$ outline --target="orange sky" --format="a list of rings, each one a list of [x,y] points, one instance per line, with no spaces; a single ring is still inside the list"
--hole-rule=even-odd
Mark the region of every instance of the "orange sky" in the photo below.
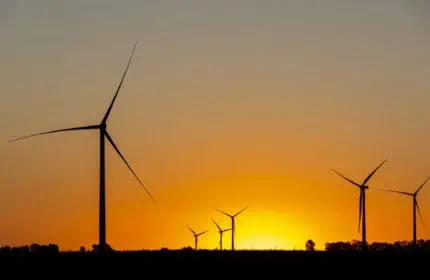
[[[250,206],[237,220],[237,249],[302,249],[307,239],[313,239],[320,250],[327,241],[361,239],[357,229],[359,191],[330,172],[331,167],[360,183],[385,157],[389,160],[370,182],[370,188],[385,188],[413,191],[430,175],[428,112],[430,81],[429,76],[428,19],[419,7],[405,5],[403,1],[329,1],[325,4],[269,1],[267,5],[244,1],[204,4],[198,1],[187,0],[180,6],[174,1],[119,4],[113,1],[62,4],[46,3],[42,5],[0,3],[0,29],[5,39],[0,68],[2,88],[0,107],[0,153],[0,245],[17,245],[33,243],[55,243],[65,250],[96,244],[98,235],[98,133],[82,132],[37,137],[20,143],[7,143],[11,138],[46,130],[98,123],[107,109],[134,41],[140,39],[136,55],[109,122],[109,133],[159,203],[154,205],[110,146],[107,146],[107,240],[115,249],[139,249],[180,248],[194,244],[187,224],[197,231],[210,230],[198,241],[201,248],[217,248],[218,235],[210,217],[226,228],[230,221],[213,209],[218,208],[231,212]],[[412,202],[410,198],[391,194],[369,191],[367,197],[368,241],[389,241],[411,239]],[[430,225],[430,190],[424,187],[419,199],[425,222]],[[422,224],[418,222],[419,237],[427,238]],[[224,241],[225,249],[231,245],[228,232]]]

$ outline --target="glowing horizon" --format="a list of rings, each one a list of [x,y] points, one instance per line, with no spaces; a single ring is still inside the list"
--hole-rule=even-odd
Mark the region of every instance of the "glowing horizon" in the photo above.
[[[121,151],[159,203],[154,205],[113,149],[106,145],[107,242],[115,249],[178,249],[193,245],[193,239],[185,225],[209,231],[199,242],[199,248],[212,249],[218,247],[218,234],[212,218],[227,228],[229,220],[216,212],[215,207],[233,213],[247,206],[251,207],[237,219],[236,249],[304,249],[306,240],[313,239],[317,249],[323,249],[326,242],[361,240],[358,225],[358,190],[332,173],[331,168],[360,183],[384,158],[388,162],[371,180],[366,197],[368,242],[412,240],[412,203],[408,197],[373,191],[380,188],[412,192],[430,175],[430,131],[427,125],[430,83],[429,22],[426,7],[397,0],[376,2],[328,0],[324,4],[311,1],[269,1],[264,4],[242,0],[205,3],[195,0],[133,3],[118,3],[112,0],[78,1],[68,3],[42,3],[7,1],[0,4],[0,27],[5,41],[0,59],[4,62],[0,68],[3,90],[0,106],[0,152],[0,246],[56,243],[63,250],[78,250],[80,246],[89,247],[98,242],[98,207],[99,173],[98,134],[90,131],[37,137],[17,143],[7,143],[10,139],[42,131],[98,123],[112,99],[133,43],[139,41],[135,56],[109,121],[109,131]],[[426,225],[430,225],[430,186],[425,186],[418,198]],[[418,239],[428,237],[418,218]],[[230,233],[224,233],[224,249],[230,249]]]

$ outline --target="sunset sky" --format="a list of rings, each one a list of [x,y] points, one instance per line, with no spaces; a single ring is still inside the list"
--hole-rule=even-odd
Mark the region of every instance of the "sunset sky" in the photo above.
[[[307,239],[314,240],[318,249],[323,249],[325,242],[358,240],[358,189],[335,175],[331,167],[360,183],[384,158],[389,160],[372,179],[367,194],[368,241],[412,240],[412,198],[371,190],[385,188],[413,192],[430,174],[430,5],[424,0],[329,0],[325,1],[301,0],[232,0],[62,1],[2,0],[0,4],[0,85],[0,246],[57,243],[62,250],[75,250],[98,243],[98,204],[99,164],[98,135],[96,131],[67,133],[36,137],[22,142],[7,143],[13,138],[47,130],[99,123],[111,100],[134,42],[140,40],[131,67],[108,124],[109,132],[137,173],[151,191],[158,203],[153,203],[111,147],[106,145],[107,241],[115,249],[174,249],[193,245],[193,238],[186,226],[190,226],[197,231],[210,230],[198,241],[201,248],[215,249],[218,245],[218,235],[211,217],[224,227],[229,227],[229,219],[216,212],[215,207],[231,213],[250,206],[237,220],[236,245],[237,249],[303,249]],[[418,197],[426,225],[430,226],[430,183]],[[418,238],[427,238],[422,223],[418,220]],[[224,247],[230,248],[230,234],[225,234]]]

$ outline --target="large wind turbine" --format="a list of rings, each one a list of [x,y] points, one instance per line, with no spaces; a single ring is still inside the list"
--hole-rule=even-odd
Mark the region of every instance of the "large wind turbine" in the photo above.
[[[188,228],[192,233],[194,237],[195,241],[195,249],[197,252],[198,246],[198,237],[206,233],[207,231],[206,229],[205,231],[198,233],[196,233],[191,227],[187,226]]]
[[[332,169],[335,173],[347,181],[358,187],[360,189],[359,206],[359,216],[358,231],[360,231],[360,223],[362,223],[362,249],[364,252],[367,248],[366,231],[365,198],[365,191],[370,188],[366,184],[376,172],[387,160],[385,160],[375,168],[365,179],[362,184],[359,184],[337,172],[336,170]]]
[[[110,143],[129,169],[140,184],[145,190],[154,202],[155,202],[154,198],[138,177],[122,154],[110,135],[107,130],[107,122],[114,104],[118,96],[118,94],[122,86],[126,75],[130,66],[132,58],[136,50],[137,42],[134,45],[124,72],[122,76],[113,98],[100,124],[85,126],[62,129],[55,130],[34,134],[27,136],[14,139],[9,141],[10,142],[28,138],[35,136],[60,132],[84,130],[98,130],[100,137],[100,176],[99,205],[99,250],[103,250],[107,249],[106,244],[106,215],[105,192],[105,138]]]
[[[231,227],[232,235],[231,246],[231,250],[235,250],[235,245],[234,247],[235,241],[235,218],[249,207],[246,207],[241,210],[233,215],[229,214],[218,209],[214,209],[217,211],[231,218],[232,225]]]
[[[396,193],[409,196],[412,196],[413,202],[413,243],[414,247],[416,247],[417,241],[416,219],[416,212],[418,209],[418,213],[423,224],[425,226],[421,213],[417,199],[417,196],[419,192],[424,186],[430,178],[429,176],[420,187],[413,193],[398,191],[394,190],[378,189],[379,190],[383,191]]]
[[[216,226],[218,228],[218,232],[220,236],[219,247],[222,252],[223,240],[223,233],[231,230],[231,228],[229,229],[223,229],[218,225],[214,219],[212,219],[213,222]]]

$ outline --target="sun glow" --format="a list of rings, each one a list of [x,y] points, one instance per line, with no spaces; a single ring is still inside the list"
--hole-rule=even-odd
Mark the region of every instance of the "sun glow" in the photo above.
[[[269,236],[258,236],[251,238],[242,241],[242,246],[244,250],[292,250],[293,246],[286,240],[282,240],[275,238],[277,237]]]
[[[303,248],[304,244],[304,238],[300,233],[302,232],[292,231],[287,225],[293,226],[297,224],[296,219],[292,216],[285,213],[281,213],[270,211],[263,211],[259,209],[250,209],[246,215],[244,214],[240,221],[237,221],[237,233],[236,231],[237,248],[244,250],[290,250]],[[250,220],[255,222],[249,223]]]

